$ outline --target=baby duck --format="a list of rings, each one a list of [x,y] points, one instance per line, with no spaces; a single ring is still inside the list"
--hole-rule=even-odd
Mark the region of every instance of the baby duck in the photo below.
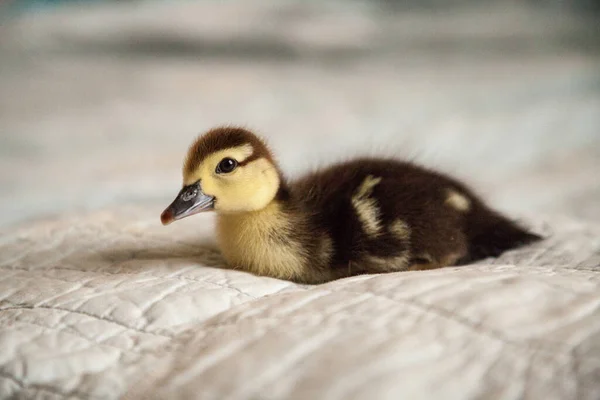
[[[337,164],[292,182],[286,180],[265,143],[249,130],[233,127],[219,127],[201,135],[190,147],[183,169],[183,188],[161,216],[163,225],[211,209],[217,212],[216,229],[218,243],[223,255],[230,267],[277,278],[312,284],[360,274],[430,269],[463,264],[540,240],[540,236],[529,232],[490,208],[465,185],[445,175],[400,160],[367,158]]]

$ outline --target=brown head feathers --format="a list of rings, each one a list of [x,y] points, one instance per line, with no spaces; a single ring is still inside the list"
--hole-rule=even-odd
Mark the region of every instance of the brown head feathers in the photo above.
[[[264,142],[249,130],[243,128],[231,126],[224,126],[215,128],[199,136],[189,148],[187,157],[184,166],[184,173],[190,173],[196,169],[207,156],[221,150],[247,145],[252,147],[252,154],[241,163],[242,165],[263,157],[273,163],[273,157],[270,151]]]

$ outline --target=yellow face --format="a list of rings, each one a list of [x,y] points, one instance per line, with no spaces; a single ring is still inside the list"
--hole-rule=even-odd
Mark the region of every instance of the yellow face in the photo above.
[[[254,149],[250,144],[220,150],[209,155],[200,163],[196,169],[190,172],[184,172],[183,181],[186,186],[200,181],[201,190],[205,195],[214,197],[214,210],[223,213],[231,213],[260,210],[265,207],[274,199],[280,184],[279,174],[275,166],[266,158],[254,159],[244,163],[253,153]]]

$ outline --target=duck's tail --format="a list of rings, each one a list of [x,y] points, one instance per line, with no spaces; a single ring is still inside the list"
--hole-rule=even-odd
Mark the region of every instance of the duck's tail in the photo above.
[[[467,262],[471,262],[485,258],[498,256],[505,251],[533,243],[543,239],[543,237],[534,233],[530,232],[513,221],[484,206],[473,210],[468,216],[467,221],[466,231],[469,243],[469,251],[467,257],[460,261]]]

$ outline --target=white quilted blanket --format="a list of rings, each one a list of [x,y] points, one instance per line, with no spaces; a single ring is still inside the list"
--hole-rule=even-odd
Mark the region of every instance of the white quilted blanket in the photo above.
[[[0,398],[18,395],[28,398],[131,398],[329,399],[468,398],[597,399],[600,392],[600,228],[564,220],[552,221],[561,231],[545,230],[553,238],[535,248],[509,253],[491,263],[435,271],[363,276],[311,287],[220,269],[221,257],[210,243],[198,244],[197,237],[208,237],[194,223],[166,230],[158,225],[156,213],[125,210],[43,222],[3,234],[0,238],[2,258],[0,288]]]
[[[376,12],[366,7],[264,1],[251,6],[205,3],[112,5],[25,16],[0,24],[0,297],[0,399],[364,399],[600,399],[600,381],[600,61],[597,52],[585,52],[585,25],[518,9],[431,14]],[[212,241],[212,216],[203,214],[162,228],[158,216],[179,189],[179,167],[187,145],[198,131],[227,121],[259,128],[270,138],[286,172],[304,170],[313,163],[379,146],[395,154],[417,155],[426,163],[467,178],[500,210],[522,218],[548,240],[471,266],[431,271],[362,276],[311,287],[227,270]]]

